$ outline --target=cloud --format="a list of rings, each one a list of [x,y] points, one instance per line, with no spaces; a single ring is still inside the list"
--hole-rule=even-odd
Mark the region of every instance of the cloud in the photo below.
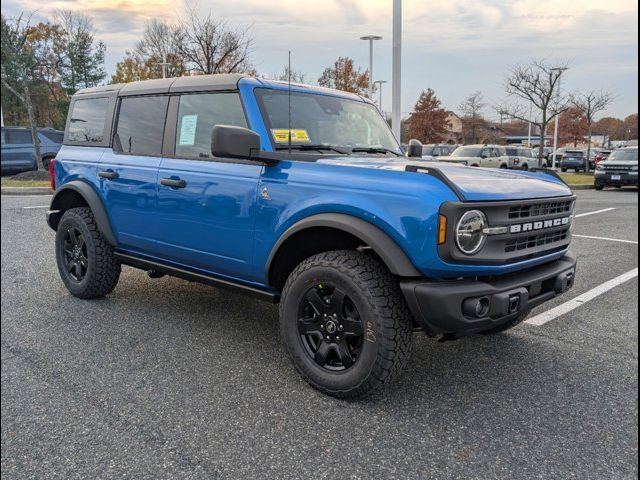
[[[492,100],[503,96],[502,83],[510,66],[538,56],[571,60],[571,69],[567,76],[567,88],[615,89],[621,98],[614,108],[616,114],[623,115],[637,110],[638,3],[630,0],[434,0],[403,0],[403,110],[409,110],[422,88],[433,87],[450,109],[455,107],[468,92],[480,89]],[[199,3],[199,10],[223,18],[236,25],[251,25],[255,36],[254,57],[259,70],[266,73],[279,71],[286,60],[288,50],[292,50],[295,65],[312,80],[339,55],[350,55],[361,65],[368,64],[368,49],[359,36],[375,33],[385,38],[376,44],[374,77],[390,81],[391,51],[391,0],[328,0],[309,2],[294,0],[208,0]],[[37,10],[40,18],[50,17],[56,8],[79,10],[93,17],[98,37],[107,43],[107,69],[113,71],[115,63],[139,38],[146,20],[154,15],[172,21],[192,2],[161,0],[53,0],[45,4],[40,0],[6,0],[2,2],[2,13]]]

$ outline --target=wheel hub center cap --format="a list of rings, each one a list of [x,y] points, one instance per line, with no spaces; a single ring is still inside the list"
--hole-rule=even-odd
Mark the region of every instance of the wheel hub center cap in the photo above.
[[[327,333],[332,334],[336,332],[337,331],[337,327],[336,323],[332,320],[330,320],[326,322],[326,326],[325,326]]]

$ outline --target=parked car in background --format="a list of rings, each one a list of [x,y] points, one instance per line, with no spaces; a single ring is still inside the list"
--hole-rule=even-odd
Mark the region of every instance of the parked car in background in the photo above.
[[[559,163],[562,172],[566,172],[569,170],[574,170],[575,172],[586,171],[587,167],[586,158],[586,153],[582,150],[565,150]]]
[[[618,188],[625,186],[638,186],[638,147],[627,147],[613,151],[607,159],[597,164],[594,177],[595,190],[601,190],[606,186],[614,186]]]
[[[561,159],[556,161],[557,165],[559,165],[562,171],[565,172],[570,169],[571,169],[577,172],[587,170],[587,162],[586,158],[587,154],[587,150],[575,149],[564,149]],[[588,164],[590,170],[594,170],[596,166],[596,155],[601,151],[597,149],[591,149]]]
[[[467,146],[460,146],[453,151],[450,156],[440,157],[438,160],[443,162],[456,163],[473,167],[500,168],[509,169],[509,159],[506,153],[504,146],[494,145],[469,145]]]
[[[612,152],[612,150],[600,150],[595,156],[594,160],[596,165],[603,161],[604,161],[609,157]]]
[[[539,162],[532,149],[518,146],[507,146],[505,148],[508,159],[508,166],[512,169],[528,170],[531,168],[540,168]]]
[[[549,160],[550,156],[553,152],[553,147],[543,147],[543,157],[545,160]],[[531,150],[533,151],[533,155],[537,158],[540,150],[540,147],[535,147]]]
[[[422,158],[425,160],[433,160],[439,157],[448,156],[457,148],[451,145],[443,144],[429,144],[427,145],[423,145],[422,150]]]
[[[1,132],[1,175],[10,175],[33,170],[37,170],[35,154],[35,150],[32,139],[31,130],[25,127],[2,127]],[[62,145],[64,132],[48,128],[38,129],[41,152],[41,161],[45,169],[48,169],[49,161],[54,158]]]

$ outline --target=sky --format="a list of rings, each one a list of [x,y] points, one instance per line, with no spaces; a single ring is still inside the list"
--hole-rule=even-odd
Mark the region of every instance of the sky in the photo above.
[[[622,117],[638,112],[638,2],[628,0],[403,0],[402,103],[403,113],[410,113],[422,89],[433,88],[445,107],[455,111],[466,96],[479,89],[488,103],[486,114],[492,115],[491,107],[505,100],[504,83],[510,68],[536,58],[556,62],[569,61],[570,67],[563,79],[563,89],[569,92],[603,90],[614,93],[617,98],[604,115]],[[250,26],[255,40],[251,56],[260,74],[274,75],[281,71],[291,49],[293,69],[306,73],[307,79],[314,84],[324,68],[340,56],[350,56],[363,68],[368,68],[368,43],[358,39],[363,35],[374,34],[384,37],[374,44],[374,79],[391,81],[392,41],[392,0],[325,0],[317,1],[285,0],[201,0],[196,8],[237,26]],[[36,20],[52,18],[56,9],[76,10],[91,15],[96,29],[96,37],[107,44],[106,70],[112,75],[116,63],[139,39],[146,20],[154,16],[171,22],[184,13],[186,2],[180,0],[2,0],[2,13],[9,18],[21,12],[35,11]],[[390,111],[391,89],[388,82],[383,88],[383,109]]]

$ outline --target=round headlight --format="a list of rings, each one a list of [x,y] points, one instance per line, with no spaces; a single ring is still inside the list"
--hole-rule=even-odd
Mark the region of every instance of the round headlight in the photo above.
[[[466,255],[472,255],[477,253],[483,246],[486,240],[486,235],[483,230],[488,226],[485,214],[478,210],[472,210],[465,213],[458,222],[456,229],[456,243],[459,249]]]

